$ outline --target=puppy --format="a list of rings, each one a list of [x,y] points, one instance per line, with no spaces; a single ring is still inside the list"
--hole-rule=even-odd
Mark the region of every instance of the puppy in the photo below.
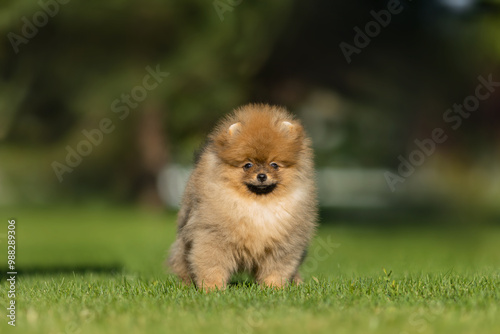
[[[176,240],[172,246],[168,262],[174,273],[187,284],[194,283],[205,290],[224,289],[233,273],[244,271],[253,274],[258,283],[265,286],[280,287],[289,282],[301,283],[298,269],[305,257],[307,247],[316,229],[317,205],[313,158],[311,143],[299,121],[295,120],[284,108],[259,104],[242,106],[221,121],[210,135],[188,182],[178,216],[178,231]]]

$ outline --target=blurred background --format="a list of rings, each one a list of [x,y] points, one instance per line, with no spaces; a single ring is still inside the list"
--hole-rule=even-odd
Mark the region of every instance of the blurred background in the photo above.
[[[500,67],[500,0],[343,1],[304,1],[288,0],[269,2],[232,0],[198,1],[132,1],[2,0],[0,9],[0,108],[0,210],[11,215],[13,208],[107,205],[139,206],[151,210],[176,210],[196,150],[218,119],[234,108],[253,101],[283,105],[302,120],[314,143],[323,217],[347,219],[362,216],[365,221],[385,221],[387,215],[413,218],[414,214],[435,215],[464,212],[500,221]],[[435,129],[441,129],[441,142],[429,143]],[[450,109],[465,103],[469,112]]]

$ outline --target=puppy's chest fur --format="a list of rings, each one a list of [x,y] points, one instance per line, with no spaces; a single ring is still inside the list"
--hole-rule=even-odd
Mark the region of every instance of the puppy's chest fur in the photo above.
[[[231,213],[228,218],[229,232],[238,252],[244,257],[257,258],[271,252],[282,243],[286,243],[290,238],[290,235],[293,234],[294,226],[297,220],[293,208],[296,203],[288,197],[283,199],[266,202],[242,200],[233,200],[230,207]]]

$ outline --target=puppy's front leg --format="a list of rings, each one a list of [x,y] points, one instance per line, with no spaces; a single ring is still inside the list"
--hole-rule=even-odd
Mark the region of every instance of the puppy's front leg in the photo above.
[[[231,254],[230,254],[215,242],[206,241],[195,244],[190,255],[190,260],[197,287],[203,289],[207,292],[217,289],[222,290],[226,288],[228,280],[236,268],[236,263]]]
[[[266,286],[280,288],[288,283],[292,280],[299,284],[301,279],[297,272],[300,261],[300,257],[288,256],[284,257],[269,258],[259,266],[256,277],[259,284]]]

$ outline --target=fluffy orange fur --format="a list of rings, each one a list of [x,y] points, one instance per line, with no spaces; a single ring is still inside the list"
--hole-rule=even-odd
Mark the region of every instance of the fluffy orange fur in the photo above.
[[[307,247],[316,228],[317,204],[313,160],[310,142],[299,121],[282,108],[268,105],[247,105],[238,109],[221,121],[212,133],[188,182],[178,217],[178,236],[172,247],[168,262],[173,271],[187,284],[193,282],[199,287],[207,290],[225,288],[232,274],[239,271],[246,271],[254,275],[259,283],[268,286],[280,287],[291,281],[298,283],[302,280],[297,270],[304,259]]]

